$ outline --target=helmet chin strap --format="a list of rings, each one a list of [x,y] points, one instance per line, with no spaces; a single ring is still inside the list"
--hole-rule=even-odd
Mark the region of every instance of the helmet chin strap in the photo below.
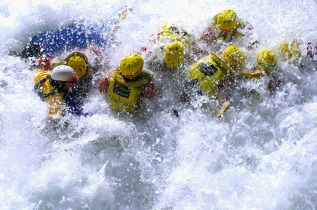
[[[67,92],[67,89],[65,87],[65,83],[67,82],[63,81],[56,81],[58,82],[58,89],[63,92]],[[59,83],[59,82],[61,82],[61,86]]]
[[[61,88],[64,89],[65,89],[65,83],[67,82],[62,81],[62,85]]]
[[[123,75],[122,74],[120,71],[120,75],[127,81],[136,81],[143,77],[144,73],[145,72],[141,72],[138,76],[132,78],[128,78]]]
[[[271,68],[276,66],[276,64],[270,65],[272,64],[265,64],[258,61],[257,63],[262,66],[265,67],[270,67]]]

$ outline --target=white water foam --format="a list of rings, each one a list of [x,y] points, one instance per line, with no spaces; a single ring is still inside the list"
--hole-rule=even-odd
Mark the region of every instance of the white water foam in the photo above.
[[[98,23],[103,20],[117,17],[119,10],[125,6],[124,1],[36,1],[4,1],[0,2],[0,56],[0,209],[316,209],[317,201],[317,140],[317,109],[316,64],[306,61],[302,68],[280,61],[284,83],[275,95],[271,95],[254,81],[243,81],[241,86],[251,89],[256,86],[261,94],[260,99],[236,90],[234,100],[222,119],[216,118],[217,102],[201,98],[191,107],[183,106],[175,95],[180,82],[174,79],[159,82],[159,86],[165,90],[161,96],[150,102],[145,113],[132,117],[118,115],[111,110],[103,97],[94,88],[83,108],[94,113],[90,118],[67,116],[62,126],[47,124],[47,107],[32,90],[34,69],[27,60],[8,55],[10,51],[18,51],[33,36],[44,30],[55,29],[79,18],[90,23]],[[149,44],[148,37],[156,32],[164,22],[179,21],[196,37],[218,12],[227,8],[234,9],[242,19],[251,23],[262,47],[274,48],[282,40],[292,38],[316,42],[317,20],[315,16],[317,6],[314,0],[302,1],[267,0],[263,1],[175,1],[131,1],[126,5],[134,9],[121,24],[121,28],[116,35],[116,45],[111,48],[107,58],[115,69],[123,55]],[[178,109],[180,116],[175,118],[172,109]]]

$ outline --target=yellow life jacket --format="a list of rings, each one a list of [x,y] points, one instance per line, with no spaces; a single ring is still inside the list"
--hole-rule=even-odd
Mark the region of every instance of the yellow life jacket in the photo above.
[[[227,33],[225,33],[218,28],[217,23],[217,19],[219,14],[218,14],[213,18],[212,25],[214,36],[214,38],[217,40],[222,40],[226,42],[229,42],[238,37],[241,37],[245,35],[239,31],[242,29],[244,29],[245,26],[243,22],[238,18],[237,21],[237,26],[231,32]]]
[[[107,91],[109,94],[109,103],[111,107],[118,111],[122,111],[131,112],[135,111],[140,105],[139,100],[142,92],[147,84],[151,79],[151,75],[149,72],[145,71],[142,72],[138,80],[134,80],[128,81],[124,79],[119,70],[113,70],[110,77],[108,81],[108,87]]]
[[[226,63],[226,62],[221,59],[215,54],[211,51],[211,56],[203,58],[190,67],[191,68],[189,72],[189,78],[193,79],[197,79],[201,89],[203,93],[204,94],[208,96],[216,95],[216,94],[218,90],[218,83],[222,80],[226,78],[231,70],[231,69]]]
[[[49,104],[49,113],[50,115],[63,114],[59,111],[61,110],[61,106],[64,96],[64,92],[62,92],[53,87],[51,83],[50,82],[51,73],[45,71],[39,68],[34,76],[34,88],[36,92],[37,92],[41,99]]]
[[[187,50],[189,49],[190,41],[191,36],[184,30],[179,27],[168,24],[165,24],[162,28],[160,32],[157,40],[164,43],[165,42],[171,43],[169,42],[178,42],[182,43],[185,49]]]

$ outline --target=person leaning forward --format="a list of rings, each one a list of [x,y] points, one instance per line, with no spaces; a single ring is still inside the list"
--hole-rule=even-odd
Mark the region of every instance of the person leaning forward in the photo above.
[[[246,43],[248,48],[255,48],[258,43],[259,43],[256,37],[253,33],[253,29],[252,25],[248,22],[244,22],[240,19],[235,11],[230,9],[225,9],[213,17],[212,21],[206,29],[202,33],[199,38],[199,42],[209,45],[213,43],[218,43],[215,45],[219,45],[219,43],[224,42],[226,43],[231,42],[239,38],[244,36],[248,37],[248,43]]]
[[[75,72],[71,67],[65,65],[61,65],[54,68],[51,73],[42,69],[37,70],[34,76],[34,89],[41,99],[46,102],[49,106],[49,114],[51,117],[56,116],[54,117],[64,116],[68,112],[79,116],[81,115],[85,115],[80,107],[72,101],[72,100],[68,95],[69,91],[79,79]]]
[[[235,46],[229,46],[224,51],[221,59],[218,55],[211,51],[209,56],[201,59],[191,66],[191,68],[189,71],[189,78],[185,82],[183,87],[180,93],[180,97],[183,102],[189,102],[193,100],[198,95],[205,95],[211,98],[217,98],[223,105],[221,109],[218,113],[218,117],[220,117],[224,111],[228,108],[230,99],[232,95],[234,87],[236,86],[235,77],[241,67],[245,64],[246,60],[246,56],[244,52]]]
[[[155,96],[156,92],[156,88],[152,80],[152,75],[149,70],[143,69],[144,62],[142,57],[139,55],[134,53],[130,53],[121,60],[119,69],[111,71],[110,73],[106,75],[104,79],[102,79],[99,85],[99,90],[103,93],[108,93],[108,101],[110,106],[114,109],[120,112],[133,112],[140,108],[140,103],[143,98],[151,99]]]

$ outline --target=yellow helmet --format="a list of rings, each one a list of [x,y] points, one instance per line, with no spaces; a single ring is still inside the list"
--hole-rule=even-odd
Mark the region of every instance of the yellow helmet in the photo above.
[[[86,75],[87,71],[88,59],[83,53],[77,52],[73,52],[64,59],[67,63],[66,64],[74,69],[79,78],[80,78],[85,75]]]
[[[243,65],[246,61],[247,57],[245,53],[237,47],[235,46],[230,46],[226,48],[222,55],[223,58],[229,63],[232,68],[234,68],[240,65]]]
[[[292,41],[290,44],[288,40],[285,40],[277,46],[285,60],[291,59],[295,58],[295,59],[300,57],[301,56],[300,49],[300,45],[298,41],[299,40],[292,40]]]
[[[130,53],[123,58],[120,63],[120,71],[123,76],[127,78],[133,78],[138,76],[142,71],[143,66],[144,62],[142,57],[139,55],[134,53]]]
[[[237,23],[237,15],[235,11],[228,9],[226,9],[219,13],[217,19],[217,25],[220,30],[225,31],[227,32],[232,30],[236,27]]]
[[[263,70],[267,72],[276,65],[277,61],[277,55],[275,51],[270,49],[262,49],[258,51],[257,54],[256,59],[257,57],[257,65],[260,70]]]
[[[164,60],[167,65],[167,66],[171,67],[175,67],[179,65],[184,59],[184,48],[182,44],[178,42],[173,42],[171,43],[165,47],[164,54]]]

